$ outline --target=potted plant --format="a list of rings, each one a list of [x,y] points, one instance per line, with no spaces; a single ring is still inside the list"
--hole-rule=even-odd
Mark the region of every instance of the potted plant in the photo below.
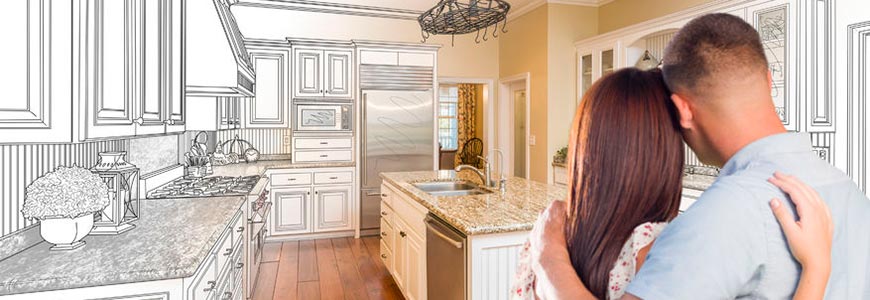
[[[109,203],[107,186],[99,176],[86,169],[75,167],[60,167],[33,181],[26,189],[25,201],[22,213],[27,218],[37,218],[40,222],[40,234],[48,242],[54,244],[51,250],[64,250],[75,249],[84,245],[83,238],[92,230],[94,223],[94,213],[103,210]]]

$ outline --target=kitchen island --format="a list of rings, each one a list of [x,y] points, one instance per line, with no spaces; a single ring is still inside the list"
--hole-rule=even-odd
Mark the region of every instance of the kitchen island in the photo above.
[[[205,198],[140,200],[140,219],[134,223],[136,228],[120,235],[86,236],[84,247],[68,251],[49,251],[49,243],[40,243],[0,262],[0,299],[10,294],[17,299],[84,299],[96,296],[121,298],[139,295],[157,295],[155,298],[192,299],[187,290],[197,283],[194,279],[214,261],[213,256],[225,249],[217,249],[220,242],[230,238],[230,227],[243,219],[241,207],[246,200],[242,197],[213,197]]]
[[[435,284],[443,286],[430,294],[439,298],[490,299],[507,299],[518,258],[519,253],[540,212],[552,201],[565,199],[567,192],[565,188],[512,177],[507,179],[504,194],[497,190],[485,190],[482,194],[458,196],[435,196],[417,187],[416,183],[443,182],[467,182],[480,186],[480,179],[472,172],[436,171],[381,173],[383,179],[381,211],[381,257],[407,299],[427,299],[428,277],[433,276]],[[439,226],[446,227],[443,234],[432,229]],[[448,256],[444,251],[456,253]]]

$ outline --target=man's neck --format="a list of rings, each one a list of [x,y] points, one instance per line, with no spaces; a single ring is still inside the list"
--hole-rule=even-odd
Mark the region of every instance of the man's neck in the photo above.
[[[720,155],[723,159],[722,161],[723,165],[728,161],[738,152],[750,144],[757,141],[770,136],[787,132],[787,131],[781,122],[778,117],[774,119],[768,118],[764,121],[753,124],[747,122],[743,122],[739,125],[731,127],[732,138],[727,139],[728,142],[720,146]]]

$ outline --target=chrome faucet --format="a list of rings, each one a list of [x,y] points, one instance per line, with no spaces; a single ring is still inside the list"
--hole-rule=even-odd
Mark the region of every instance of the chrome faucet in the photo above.
[[[460,165],[455,168],[456,173],[466,169],[474,171],[480,178],[483,185],[489,188],[497,188],[504,193],[506,179],[501,175],[498,181],[492,180],[491,173],[491,166],[490,162],[486,158],[482,156],[477,157],[484,162],[484,170],[482,171],[478,168],[474,166],[470,165]],[[491,151],[495,151],[500,154],[500,159],[501,157],[499,168],[503,169],[503,155],[500,149],[494,149]]]

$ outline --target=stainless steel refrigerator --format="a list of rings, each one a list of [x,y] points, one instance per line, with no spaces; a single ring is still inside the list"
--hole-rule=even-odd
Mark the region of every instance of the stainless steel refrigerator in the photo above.
[[[425,91],[379,90],[363,90],[362,95],[363,106],[362,133],[362,152],[361,217],[361,230],[369,230],[379,228],[379,220],[381,193],[380,189],[382,180],[379,175],[382,172],[391,172],[433,170],[436,150],[434,144],[434,112],[433,93],[430,89]]]

